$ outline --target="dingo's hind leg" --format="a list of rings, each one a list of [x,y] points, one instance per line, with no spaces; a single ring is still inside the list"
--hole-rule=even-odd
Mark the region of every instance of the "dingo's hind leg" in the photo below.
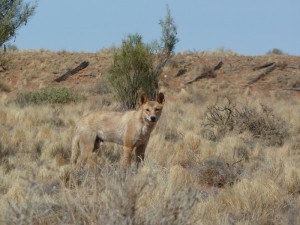
[[[90,154],[92,154],[94,150],[96,143],[96,135],[90,134],[91,133],[87,134],[83,134],[80,136],[79,145],[81,152],[80,150],[80,154],[78,162],[79,163],[82,165],[85,165],[88,158]]]
[[[98,149],[100,148],[101,144],[102,142],[103,144],[103,139],[102,139],[98,136],[96,136],[96,138],[94,142],[94,146],[93,151],[94,152]]]

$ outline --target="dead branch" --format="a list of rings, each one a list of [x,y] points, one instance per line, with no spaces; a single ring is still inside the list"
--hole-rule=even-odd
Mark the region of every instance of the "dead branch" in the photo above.
[[[213,70],[215,71],[220,69],[222,67],[223,63],[221,60],[214,68]]]
[[[184,75],[187,71],[188,66],[192,65],[192,63],[187,63],[187,64],[182,67],[184,68],[179,69],[176,75],[174,76],[177,77]]]
[[[89,65],[89,62],[87,61],[83,61],[80,65],[75,68],[71,70],[70,70],[61,76],[55,79],[54,81],[56,82],[60,82],[65,80],[71,75],[73,75],[77,73],[81,70],[85,68]]]
[[[79,77],[96,77],[96,74],[82,74],[84,75],[79,75]]]
[[[199,75],[192,80],[185,83],[187,85],[199,80],[200,79],[209,77],[213,77],[214,76],[214,72],[218,70],[222,67],[223,63],[221,60],[212,70],[205,71],[205,72]]]
[[[268,67],[262,67],[265,68],[262,72],[258,74],[255,78],[249,81],[246,86],[247,86],[251,85],[259,80],[271,72],[275,69],[276,69],[277,65],[276,63],[272,63],[271,65],[270,63]]]
[[[275,62],[270,62],[272,63],[267,63],[263,65],[259,66],[255,66],[253,69],[253,71],[254,71],[266,68],[267,67],[271,66],[275,64]]]

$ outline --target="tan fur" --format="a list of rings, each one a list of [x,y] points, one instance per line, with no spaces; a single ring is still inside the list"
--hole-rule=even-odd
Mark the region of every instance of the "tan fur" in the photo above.
[[[144,158],[145,150],[149,140],[150,135],[156,124],[161,114],[163,108],[164,98],[163,93],[159,93],[156,101],[149,101],[146,95],[142,94],[140,98],[141,105],[138,111],[116,112],[103,112],[99,111],[93,112],[85,116],[78,122],[76,132],[72,144],[72,153],[71,162],[76,163],[85,164],[88,157],[94,150],[98,148],[101,142],[112,142],[123,146],[124,154],[124,163],[126,166],[130,165],[133,150],[135,150],[137,163],[140,163]]]

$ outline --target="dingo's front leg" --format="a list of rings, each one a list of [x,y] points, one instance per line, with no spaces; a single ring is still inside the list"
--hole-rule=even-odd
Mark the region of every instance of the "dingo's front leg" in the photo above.
[[[137,165],[139,165],[143,160],[144,162],[145,152],[145,151],[147,144],[148,143],[137,146],[135,152]]]
[[[130,166],[132,154],[133,148],[131,147],[125,147],[124,145],[124,160],[123,162],[125,166]]]

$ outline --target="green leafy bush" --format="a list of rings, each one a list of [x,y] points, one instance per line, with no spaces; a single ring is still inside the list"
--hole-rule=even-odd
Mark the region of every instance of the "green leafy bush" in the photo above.
[[[38,91],[28,91],[18,92],[15,101],[18,105],[23,106],[25,106],[31,104],[65,104],[73,102],[78,102],[84,99],[84,97],[83,96],[76,93],[70,89],[63,87],[61,88],[48,88],[42,89]]]
[[[128,36],[122,43],[122,46],[116,50],[113,59],[113,63],[109,70],[108,79],[112,87],[113,92],[124,108],[128,109],[132,109],[136,108],[139,93],[142,91],[146,93],[151,99],[154,99],[159,89],[158,79],[163,70],[164,67],[173,54],[175,46],[178,41],[177,36],[177,30],[172,17],[171,16],[169,8],[167,8],[167,15],[165,20],[160,20],[160,24],[162,28],[161,44],[156,43],[151,45],[143,43],[142,36],[137,34]]]
[[[128,109],[133,109],[136,107],[139,91],[142,90],[148,94],[152,89],[155,89],[155,84],[156,82],[153,71],[154,73],[153,65],[154,55],[149,45],[143,44],[141,35],[135,34],[137,35],[129,35],[127,39],[123,41],[122,46],[119,50],[115,53],[113,58],[114,62],[109,71],[108,78],[109,81],[112,86],[116,96],[121,102],[124,107]]]

